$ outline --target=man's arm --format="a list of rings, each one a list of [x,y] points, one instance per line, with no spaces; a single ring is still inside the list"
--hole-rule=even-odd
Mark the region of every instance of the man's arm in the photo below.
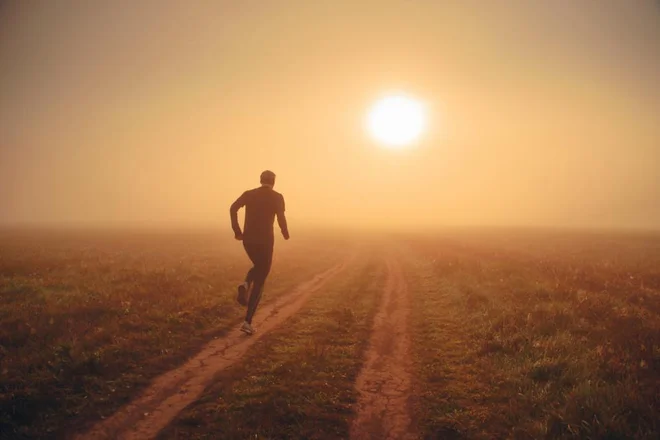
[[[245,192],[230,206],[230,213],[231,225],[235,235],[236,239],[242,239],[242,232],[240,226],[238,222],[238,210],[246,205],[247,192]]]
[[[277,215],[277,220],[283,236],[287,241],[289,238],[289,234],[287,222],[285,214],[285,203],[282,195],[281,198],[276,215]]]

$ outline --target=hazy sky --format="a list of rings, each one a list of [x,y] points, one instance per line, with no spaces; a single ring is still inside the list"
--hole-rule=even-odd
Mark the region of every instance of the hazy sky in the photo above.
[[[0,219],[5,222],[157,222],[229,224],[228,206],[243,190],[258,185],[258,174],[267,167],[278,174],[277,188],[285,195],[291,227],[306,223],[378,225],[414,227],[450,224],[497,224],[660,227],[660,6],[656,0],[538,0],[216,1],[60,1],[0,2]],[[364,133],[365,112],[374,100],[390,90],[402,90],[420,97],[430,108],[430,129],[415,148],[399,151],[384,150]]]

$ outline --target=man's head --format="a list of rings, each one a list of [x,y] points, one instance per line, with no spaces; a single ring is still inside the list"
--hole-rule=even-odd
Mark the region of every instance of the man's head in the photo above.
[[[268,186],[272,188],[273,187],[275,183],[275,179],[276,175],[272,171],[268,170],[261,172],[260,181],[262,185]]]

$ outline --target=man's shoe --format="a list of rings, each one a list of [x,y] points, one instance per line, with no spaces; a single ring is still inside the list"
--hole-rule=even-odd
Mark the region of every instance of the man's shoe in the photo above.
[[[254,328],[246,321],[242,324],[240,330],[248,335],[252,335],[256,332]]]

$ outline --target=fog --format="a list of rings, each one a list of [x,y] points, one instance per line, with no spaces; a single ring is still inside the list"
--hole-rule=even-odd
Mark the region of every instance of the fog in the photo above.
[[[141,1],[93,2],[64,0],[56,2],[2,2],[0,12],[0,222],[8,224],[161,224],[229,226],[228,206],[246,189],[257,186],[260,171],[271,168],[278,175],[276,189],[284,194],[292,233],[298,225],[415,229],[447,225],[493,225],[660,228],[660,12],[656,1],[583,0],[418,1]],[[365,112],[378,97],[391,90],[407,91],[429,107],[428,132],[412,147],[395,151],[383,148],[364,131]]]

